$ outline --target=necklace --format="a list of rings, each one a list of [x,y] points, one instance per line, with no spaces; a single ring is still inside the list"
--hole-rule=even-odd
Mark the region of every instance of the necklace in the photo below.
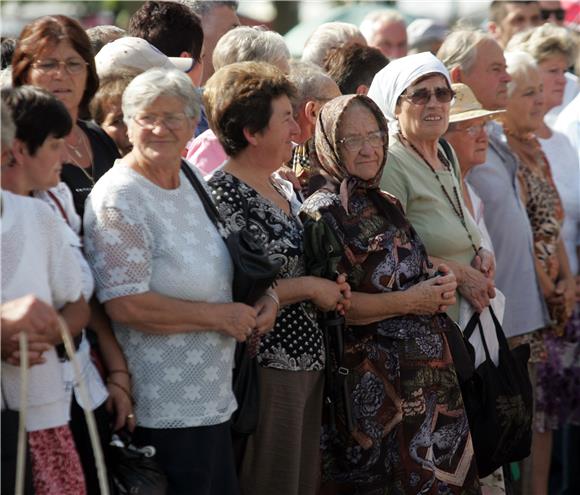
[[[77,145],[73,145],[65,141],[66,147],[67,145],[68,156],[71,162],[78,168],[79,168],[84,175],[89,181],[92,185],[96,184],[93,177],[79,161],[82,158],[83,154],[78,148],[82,146],[83,150],[86,154],[90,162],[91,158],[90,148],[87,143],[87,139],[84,132],[80,129],[80,134],[78,134]]]
[[[453,184],[453,191],[455,202],[451,197],[438,175],[435,169],[417,148],[401,134],[399,134],[401,141],[405,141],[412,149],[423,161],[433,173],[446,199],[450,205],[453,211],[458,218],[462,226],[466,232],[473,250],[477,254],[479,250],[476,247],[472,236],[467,226],[465,216],[458,191],[456,186]],[[452,172],[452,167],[448,160],[438,148],[437,155],[438,157],[445,167],[446,171]]]

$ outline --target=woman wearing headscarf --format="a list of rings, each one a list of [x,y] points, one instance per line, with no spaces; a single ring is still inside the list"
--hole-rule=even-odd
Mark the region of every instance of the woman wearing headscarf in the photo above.
[[[352,295],[345,331],[343,356],[333,355],[347,376],[349,395],[340,400],[335,422],[327,413],[322,426],[323,493],[396,494],[480,493],[469,428],[446,336],[453,323],[444,312],[455,300],[456,279],[445,265],[438,265],[438,277],[430,278],[430,264],[422,241],[407,219],[397,199],[379,189],[380,178],[386,163],[388,140],[386,120],[375,103],[363,95],[349,95],[336,98],[324,106],[319,114],[315,135],[316,152],[320,163],[317,183],[322,186],[305,201],[300,215],[305,223],[307,244],[314,247],[322,237],[334,245],[332,259],[322,257],[322,263],[330,263],[326,271],[347,273]],[[311,254],[307,265],[317,267],[317,257]],[[349,426],[346,411],[351,409],[353,422]]]
[[[389,148],[389,167],[385,170],[381,182],[381,188],[399,199],[408,219],[421,237],[432,260],[445,260],[457,277],[459,299],[464,298],[479,312],[489,305],[489,299],[495,297],[493,281],[495,262],[492,254],[481,247],[481,238],[476,225],[468,214],[461,191],[460,173],[455,154],[451,147],[440,144],[440,139],[447,129],[451,102],[454,96],[448,71],[440,61],[430,53],[425,52],[401,58],[392,62],[375,76],[368,94],[378,105],[388,120],[392,136]],[[457,321],[459,314],[458,303],[449,308],[448,314]]]

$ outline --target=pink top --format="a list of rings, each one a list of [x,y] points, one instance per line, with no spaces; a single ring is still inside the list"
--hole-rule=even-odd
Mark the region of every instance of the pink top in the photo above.
[[[194,139],[189,146],[186,157],[204,176],[209,174],[221,165],[228,157],[222,147],[214,133],[211,129],[208,129]]]

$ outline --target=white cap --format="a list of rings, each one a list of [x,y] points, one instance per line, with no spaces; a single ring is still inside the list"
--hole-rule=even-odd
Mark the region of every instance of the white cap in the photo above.
[[[104,45],[95,57],[96,70],[100,78],[113,73],[120,69],[132,69],[144,71],[154,68],[177,69],[184,72],[188,72],[192,68],[193,62],[192,58],[180,57],[168,57],[144,39],[135,37],[122,37]]]

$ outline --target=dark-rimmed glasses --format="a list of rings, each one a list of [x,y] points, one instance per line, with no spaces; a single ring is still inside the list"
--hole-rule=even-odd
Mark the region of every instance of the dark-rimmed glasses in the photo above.
[[[416,105],[424,105],[428,103],[433,95],[439,103],[450,103],[455,96],[455,92],[448,88],[444,87],[439,87],[432,90],[425,88],[421,88],[414,91],[410,95],[405,92],[400,96],[404,97],[408,101]]]
[[[338,140],[337,143],[341,144],[349,151],[357,151],[361,149],[367,141],[371,147],[375,148],[379,148],[384,146],[385,142],[385,138],[386,134],[382,131],[376,131],[365,135],[353,136],[343,138]]]

